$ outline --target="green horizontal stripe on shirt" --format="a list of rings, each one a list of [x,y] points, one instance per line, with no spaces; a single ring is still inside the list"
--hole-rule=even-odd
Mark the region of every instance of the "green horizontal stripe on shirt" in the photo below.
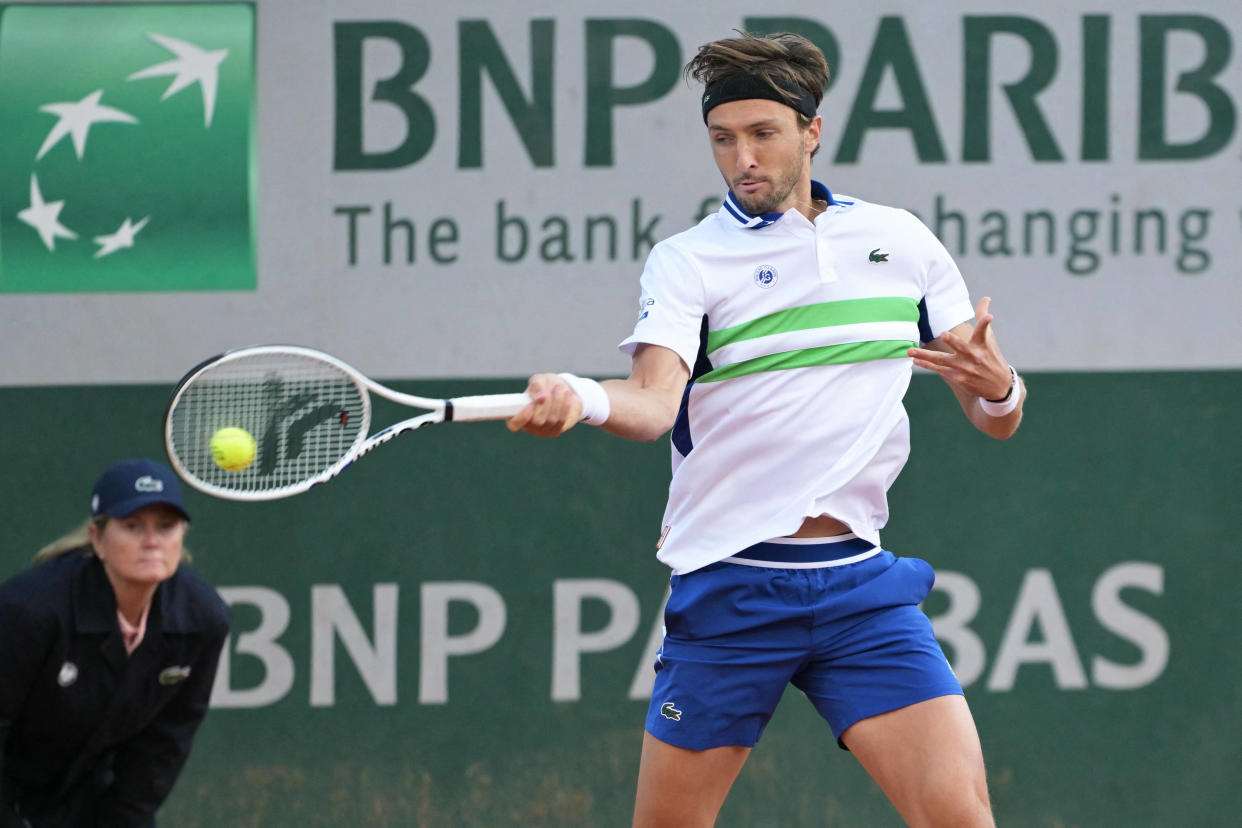
[[[909,297],[878,297],[825,302],[796,307],[772,313],[744,323],[708,333],[707,352],[712,352],[731,343],[775,334],[819,328],[862,323],[901,322],[917,322],[919,317],[917,302]]]
[[[698,383],[708,383],[731,379],[751,374],[788,369],[853,363],[906,357],[908,349],[917,344],[913,341],[883,340],[877,341],[842,344],[790,351],[758,357],[723,366],[709,372],[698,378]]]

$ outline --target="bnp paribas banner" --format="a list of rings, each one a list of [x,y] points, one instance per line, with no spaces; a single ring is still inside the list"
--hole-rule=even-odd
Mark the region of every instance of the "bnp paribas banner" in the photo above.
[[[1026,370],[1235,368],[1242,365],[1235,315],[1242,302],[1242,139],[1240,135],[1242,8],[1235,0],[1200,0],[1167,8],[1133,0],[1105,0],[1089,7],[970,1],[813,6],[721,1],[707,15],[693,2],[402,3],[395,0],[258,0],[254,3],[8,4],[0,18],[0,383],[168,382],[212,352],[252,342],[296,342],[331,350],[375,375],[398,378],[524,375],[544,368],[613,375],[629,367],[614,347],[634,323],[638,273],[651,246],[717,209],[725,189],[708,150],[695,89],[680,72],[699,44],[739,29],[801,32],[824,48],[834,74],[820,110],[826,127],[813,173],[836,193],[908,208],[932,228],[958,260],[975,297],[990,295],[1009,358]],[[73,334],[48,337],[49,325]]]

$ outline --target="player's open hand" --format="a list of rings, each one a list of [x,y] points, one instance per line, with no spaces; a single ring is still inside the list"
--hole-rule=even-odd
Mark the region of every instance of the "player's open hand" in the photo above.
[[[952,385],[984,399],[1001,399],[1009,392],[1012,381],[1009,365],[1000,350],[991,326],[994,316],[989,312],[990,298],[984,296],[976,307],[973,331],[969,324],[965,323],[945,332],[924,348],[912,348],[907,352],[916,366],[935,372]]]
[[[558,375],[545,373],[531,376],[526,391],[532,402],[505,422],[510,431],[523,431],[542,437],[556,437],[570,429],[582,418],[582,403],[576,393]]]

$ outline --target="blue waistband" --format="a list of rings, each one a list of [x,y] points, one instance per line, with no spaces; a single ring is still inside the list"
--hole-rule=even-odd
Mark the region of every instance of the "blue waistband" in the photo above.
[[[792,544],[761,542],[733,554],[732,557],[758,561],[764,561],[800,563],[815,563],[828,562],[851,557],[868,552],[875,548],[874,544],[862,538],[852,538],[841,541],[807,544]]]

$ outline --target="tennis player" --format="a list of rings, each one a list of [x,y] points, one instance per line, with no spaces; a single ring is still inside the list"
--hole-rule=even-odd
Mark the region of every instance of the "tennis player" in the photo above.
[[[93,487],[89,520],[83,529],[49,545],[36,556],[36,564],[0,585],[0,828],[152,827],[155,813],[170,792],[190,752],[193,737],[206,712],[220,652],[229,630],[229,609],[213,588],[182,564],[187,518],[176,476],[163,464],[141,459],[117,462],[104,472]]]
[[[919,607],[935,579],[929,564],[882,549],[879,533],[888,516],[887,491],[909,456],[908,418],[902,403],[914,364],[939,374],[951,387],[970,422],[988,436],[1006,440],[1018,427],[1026,388],[999,350],[986,297],[973,307],[958,268],[935,236],[910,213],[831,192],[810,175],[823,124],[816,112],[829,76],[824,56],[812,43],[791,33],[760,37],[741,35],[705,44],[685,70],[703,85],[702,114],[713,157],[730,190],[720,209],[695,227],[655,245],[645,265],[636,330],[620,346],[633,360],[631,377],[599,383],[567,374],[537,374],[528,381],[532,403],[508,422],[510,429],[555,437],[583,419],[622,437],[650,441],[671,430],[673,475],[657,555],[672,571],[665,630],[644,736],[634,816],[635,826],[710,826],[788,683],[800,688],[911,826],[992,826],[981,746],[963,693]]]

